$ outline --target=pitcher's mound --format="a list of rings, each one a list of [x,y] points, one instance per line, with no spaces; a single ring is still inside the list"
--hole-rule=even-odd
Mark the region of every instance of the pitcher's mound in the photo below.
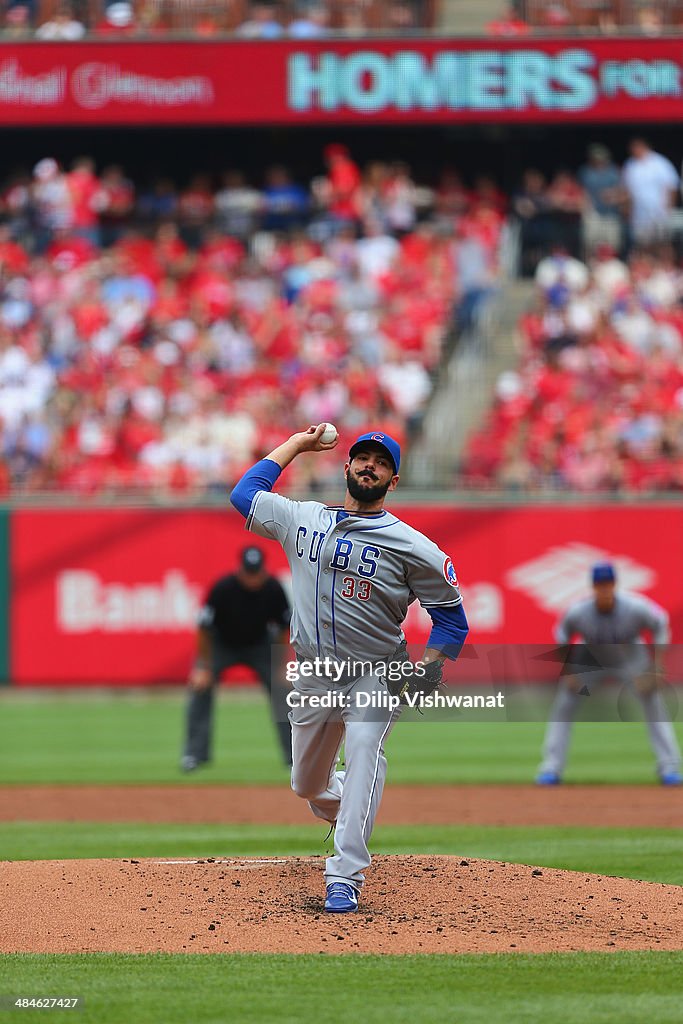
[[[88,860],[2,863],[0,904],[6,908],[0,939],[0,952],[332,952],[392,953],[539,952],[566,950],[683,949],[683,887],[521,865],[445,856],[377,856],[368,874],[358,914],[332,915],[323,913],[324,858]]]

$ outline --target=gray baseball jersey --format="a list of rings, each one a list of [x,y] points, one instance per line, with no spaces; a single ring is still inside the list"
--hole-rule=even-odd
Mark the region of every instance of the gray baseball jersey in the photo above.
[[[655,644],[666,644],[670,638],[668,615],[665,610],[651,600],[640,595],[620,591],[616,594],[613,610],[601,614],[592,597],[572,605],[556,628],[556,639],[563,644],[568,643],[574,635],[579,635],[588,647],[596,662],[595,671],[578,660],[574,668],[585,688],[580,694],[566,687],[560,687],[551,713],[545,738],[541,773],[561,776],[565,768],[572,724],[577,714],[580,701],[593,692],[593,686],[606,676],[631,684],[653,668],[651,654],[643,640],[642,632],[649,631]],[[675,734],[660,693],[656,690],[640,692],[652,747],[655,753],[659,775],[680,771],[680,754]],[[571,665],[565,669],[572,674]]]
[[[576,603],[568,610],[556,628],[556,640],[561,643],[568,643],[573,635],[579,635],[585,643],[602,644],[627,644],[642,643],[643,631],[651,632],[654,644],[664,644],[670,641],[669,620],[667,612],[653,601],[640,595],[621,591],[616,594],[613,609],[607,613],[599,611],[593,598],[588,598]]]
[[[377,661],[390,659],[405,638],[401,626],[410,603],[417,599],[423,607],[454,606],[462,601],[452,561],[436,544],[386,510],[375,514],[359,515],[311,501],[298,502],[268,491],[259,491],[254,497],[246,525],[249,530],[282,543],[292,571],[293,607],[290,640],[300,658],[372,659]]]

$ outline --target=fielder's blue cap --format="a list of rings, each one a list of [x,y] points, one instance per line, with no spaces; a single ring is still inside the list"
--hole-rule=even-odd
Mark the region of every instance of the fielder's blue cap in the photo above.
[[[616,578],[616,574],[614,566],[610,562],[596,563],[592,569],[592,583],[594,584],[608,582],[615,582]]]
[[[399,470],[401,453],[399,444],[395,440],[385,433],[380,431],[372,431],[360,435],[350,448],[348,457],[353,458],[356,453],[366,447],[371,443],[385,450],[393,463],[395,473],[398,474]]]

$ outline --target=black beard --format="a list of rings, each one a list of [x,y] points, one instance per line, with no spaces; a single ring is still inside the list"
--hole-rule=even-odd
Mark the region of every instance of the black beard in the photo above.
[[[385,497],[390,486],[391,480],[385,484],[378,483],[373,486],[361,486],[360,482],[352,475],[349,469],[346,475],[346,482],[349,493],[354,500],[367,504],[372,504]]]

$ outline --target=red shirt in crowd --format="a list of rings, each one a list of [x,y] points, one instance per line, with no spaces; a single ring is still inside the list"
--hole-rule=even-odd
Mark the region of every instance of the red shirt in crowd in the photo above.
[[[358,191],[361,181],[361,175],[359,169],[348,153],[345,146],[332,144],[325,149],[325,157],[328,163],[328,178],[332,196],[330,206],[331,212],[340,218],[353,219],[358,216]]]
[[[13,273],[22,273],[28,270],[29,264],[29,260],[27,255],[23,248],[17,243],[9,240],[0,243],[0,267],[5,269]]]
[[[493,20],[486,25],[486,30],[487,34],[497,36],[509,36],[514,37],[529,34],[531,30],[530,26],[522,20],[514,16],[510,16]]]
[[[93,260],[97,253],[97,249],[88,239],[78,236],[67,236],[57,238],[50,244],[46,252],[47,259],[62,271],[67,271],[75,269]]]
[[[66,175],[67,186],[70,194],[72,211],[72,227],[77,228],[90,228],[96,226],[98,222],[100,202],[102,198],[97,177],[88,168],[77,168]]]

